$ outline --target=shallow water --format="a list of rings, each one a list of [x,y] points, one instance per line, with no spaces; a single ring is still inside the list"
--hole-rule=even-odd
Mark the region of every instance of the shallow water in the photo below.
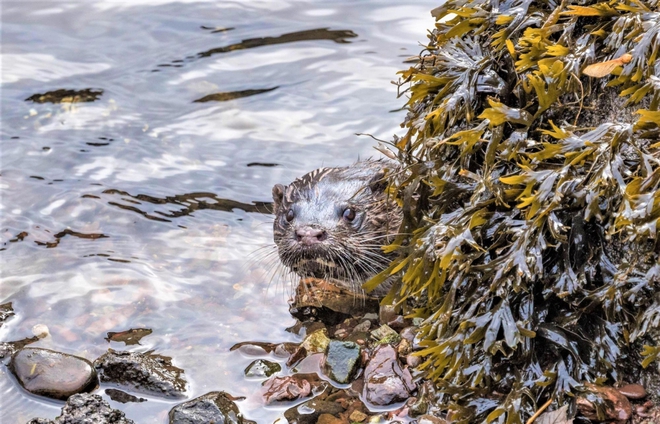
[[[217,389],[248,398],[238,404],[246,416],[260,423],[273,422],[285,408],[263,408],[259,402],[259,382],[245,380],[242,373],[252,358],[228,349],[241,340],[296,341],[284,328],[294,323],[286,306],[290,282],[272,279],[272,260],[264,257],[271,249],[271,218],[267,211],[271,188],[317,167],[348,164],[360,157],[378,156],[371,138],[354,133],[368,133],[383,140],[401,132],[403,99],[396,99],[396,71],[407,68],[404,58],[418,53],[433,22],[429,12],[438,2],[421,1],[410,7],[393,1],[300,2],[271,0],[237,2],[146,0],[66,1],[2,1],[1,170],[1,269],[0,303],[11,301],[17,314],[0,329],[0,341],[31,337],[34,324],[46,324],[52,335],[34,344],[94,359],[108,348],[150,350],[173,357],[189,382],[189,398]],[[62,404],[30,396],[0,367],[0,423],[22,423],[33,417],[55,418]],[[163,423],[174,402],[148,397],[148,402],[124,405],[109,401],[137,423]],[[106,341],[107,332],[149,327],[154,331],[135,347]],[[95,91],[89,102],[51,103],[37,95],[60,89]]]

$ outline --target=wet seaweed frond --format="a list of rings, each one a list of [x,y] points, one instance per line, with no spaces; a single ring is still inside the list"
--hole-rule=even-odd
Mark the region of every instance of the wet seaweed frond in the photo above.
[[[454,422],[521,423],[548,401],[570,404],[569,414],[575,415],[575,394],[589,392],[589,384],[612,384],[644,367],[657,367],[660,356],[660,277],[658,229],[660,222],[660,85],[660,14],[657,0],[571,1],[567,0],[449,0],[431,13],[438,21],[416,66],[401,72],[400,86],[409,84],[405,136],[393,142],[406,175],[391,183],[404,207],[403,233],[413,235],[388,247],[401,253],[389,268],[366,285],[372,287],[391,275],[403,276],[384,301],[402,306],[419,305],[411,314],[425,319],[420,332],[423,362],[419,369],[438,386],[441,406],[451,412]]]

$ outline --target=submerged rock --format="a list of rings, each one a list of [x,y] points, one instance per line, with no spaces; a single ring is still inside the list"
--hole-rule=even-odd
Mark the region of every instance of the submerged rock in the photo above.
[[[131,420],[125,417],[125,413],[111,408],[109,404],[98,395],[84,393],[70,396],[61,411],[61,415],[52,420],[37,418],[31,420],[26,424],[136,424]]]
[[[319,389],[327,387],[327,383],[323,381],[313,372],[308,374],[295,374],[290,376],[280,377],[273,377],[263,383],[263,397],[267,405],[278,401],[288,401],[300,399],[311,395]]]
[[[365,369],[364,376],[364,398],[373,404],[382,406],[406,400],[415,389],[415,385],[412,380],[412,377],[408,369],[402,369],[397,359],[397,354],[395,349],[391,345],[384,344],[375,349]]]
[[[211,392],[204,395],[178,405],[171,409],[169,415],[169,424],[206,424],[210,423],[219,424],[242,424],[255,423],[242,417],[242,415],[234,401],[243,398],[235,398],[224,392]]]
[[[92,391],[98,386],[97,376],[92,363],[83,358],[46,349],[36,348],[25,348],[13,354],[9,367],[21,385],[28,391],[34,394],[60,400],[65,400],[73,394]]]
[[[127,330],[119,332],[108,332],[105,340],[109,342],[111,341],[116,342],[122,342],[126,345],[139,345],[142,338],[151,334],[153,330],[145,328],[134,328]]]
[[[244,373],[246,377],[255,378],[266,378],[280,371],[281,371],[281,366],[277,363],[262,359],[258,359],[250,363],[246,369]]]
[[[290,408],[284,412],[284,416],[289,424],[316,424],[318,421],[320,416],[324,414],[335,416],[345,411],[344,409],[339,403],[335,402],[313,399]]]
[[[145,353],[133,352],[122,352],[109,349],[107,353],[98,358],[94,363],[102,382],[111,382],[130,387],[138,392],[171,398],[180,398],[184,396],[187,382],[183,377],[183,370],[173,365],[170,357],[154,354],[150,351]]]
[[[136,403],[142,402],[146,402],[148,399],[140,398],[120,390],[116,389],[109,388],[104,391],[113,401],[123,403],[135,402]]]
[[[358,371],[360,364],[361,352],[360,348],[356,343],[348,341],[346,342],[331,340],[327,347],[325,361],[323,367],[323,372],[334,381],[341,384],[345,384],[351,382]]]
[[[13,310],[12,303],[10,302],[6,302],[8,303],[0,304],[0,326],[1,328],[5,321],[15,314]]]

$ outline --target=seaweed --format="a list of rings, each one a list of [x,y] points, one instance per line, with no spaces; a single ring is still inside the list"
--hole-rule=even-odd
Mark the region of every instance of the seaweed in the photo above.
[[[660,356],[660,274],[658,232],[660,221],[660,74],[660,16],[658,0],[449,0],[432,11],[437,23],[415,65],[399,74],[400,95],[407,95],[406,135],[391,142],[402,171],[391,176],[390,191],[405,208],[399,239],[384,249],[400,253],[389,267],[364,285],[368,290],[394,274],[402,277],[383,301],[391,303],[424,320],[419,333],[423,362],[418,369],[438,387],[439,404],[455,422],[522,423],[549,402],[569,406],[568,415],[576,415],[576,394],[589,393],[591,385],[620,383],[628,369],[657,366]]]

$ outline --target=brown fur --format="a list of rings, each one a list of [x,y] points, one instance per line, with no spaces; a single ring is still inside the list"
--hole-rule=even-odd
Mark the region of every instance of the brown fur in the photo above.
[[[277,185],[273,188],[274,208],[274,238],[281,261],[288,268],[302,277],[313,277],[322,278],[357,293],[361,293],[363,283],[388,265],[391,259],[380,248],[390,243],[398,231],[401,223],[401,209],[386,192],[385,175],[392,164],[379,160],[364,160],[347,167],[320,168],[297,179],[287,186]],[[311,247],[296,240],[296,229],[307,227],[325,231],[327,238]],[[342,215],[346,208],[350,208],[356,213],[352,223]],[[388,288],[376,289],[375,295],[384,295]],[[289,210],[293,211],[293,219],[289,222],[286,217]]]

